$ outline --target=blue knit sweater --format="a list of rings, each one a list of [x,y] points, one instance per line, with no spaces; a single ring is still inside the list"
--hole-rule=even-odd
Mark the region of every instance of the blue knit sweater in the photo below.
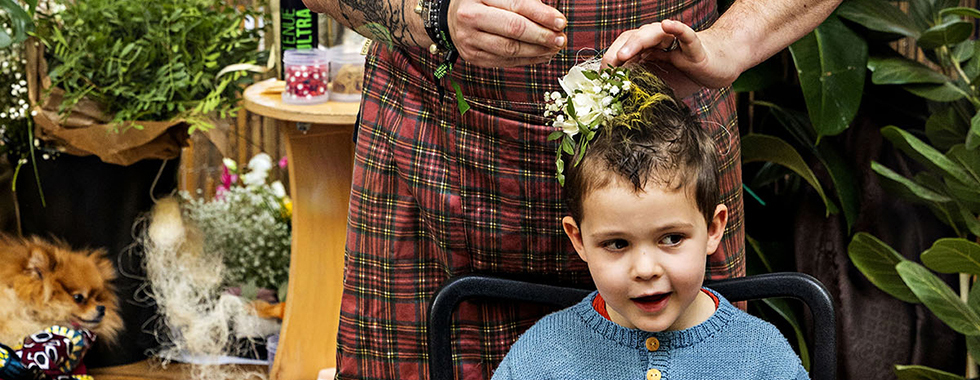
[[[786,340],[774,326],[734,307],[716,292],[712,291],[719,299],[719,307],[709,319],[694,327],[679,331],[650,332],[622,327],[601,316],[592,306],[596,291],[576,305],[544,317],[519,338],[493,375],[493,380],[522,379],[535,380],[556,379],[597,380],[604,379],[658,380],[749,379],[780,380],[785,379],[810,379],[800,361]]]

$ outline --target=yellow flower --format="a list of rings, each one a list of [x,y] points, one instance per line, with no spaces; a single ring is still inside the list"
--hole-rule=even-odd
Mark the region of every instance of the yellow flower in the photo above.
[[[292,212],[292,208],[293,210],[291,199],[287,196],[282,199],[283,208],[281,209],[282,217],[287,219],[291,218]]]

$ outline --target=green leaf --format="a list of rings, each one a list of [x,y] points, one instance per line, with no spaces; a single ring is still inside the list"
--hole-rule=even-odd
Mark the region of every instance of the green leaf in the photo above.
[[[968,40],[958,44],[957,44],[953,50],[953,58],[958,62],[963,62],[968,60],[974,56],[975,50],[975,46],[977,41]]]
[[[812,32],[790,46],[809,114],[815,130],[819,136],[835,135],[846,129],[856,113],[861,101],[864,83],[868,50],[866,42],[842,23],[836,16],[831,15]]]
[[[980,189],[980,150],[975,149],[969,150],[963,144],[954,146],[947,152],[946,157],[963,169],[966,174],[966,179],[955,177],[959,181],[969,186],[974,186]],[[980,198],[976,198],[973,200],[980,200]]]
[[[895,172],[877,162],[873,161],[871,165],[871,169],[878,174],[880,178],[884,180],[883,185],[889,190],[896,193],[909,201],[924,203],[934,202],[941,203],[953,201],[948,197],[938,193]]]
[[[904,282],[929,310],[952,329],[963,334],[973,336],[980,335],[980,316],[961,300],[946,283],[924,267],[912,261],[904,261],[896,265],[896,269]]]
[[[880,289],[896,298],[909,303],[919,303],[915,295],[902,280],[896,269],[897,264],[907,260],[889,246],[872,235],[862,232],[855,234],[848,246],[848,254],[851,260],[858,269],[872,283]]]
[[[925,132],[931,144],[940,150],[948,150],[953,146],[962,143],[969,128],[957,114],[955,108],[947,106],[939,109],[931,114],[926,122],[925,128]]]
[[[835,12],[838,16],[860,24],[868,29],[888,33],[894,33],[914,38],[918,38],[921,32],[915,25],[910,17],[890,2],[881,0],[848,0],[842,2]]]
[[[939,370],[919,365],[895,365],[894,371],[899,380],[964,380],[966,379],[962,376],[957,375]]]
[[[13,43],[23,42],[27,37],[27,32],[34,31],[34,25],[31,17],[15,0],[0,0],[0,8],[6,12],[10,20],[13,36],[7,36],[12,38]]]
[[[820,144],[817,148],[819,157],[832,178],[834,188],[841,206],[847,225],[848,234],[850,232],[858,216],[860,207],[859,188],[858,178],[850,163],[842,157],[832,144]]]
[[[917,96],[930,100],[941,102],[952,102],[963,98],[966,94],[952,83],[947,82],[942,84],[914,84],[904,85],[903,88],[907,91]]]
[[[952,20],[932,27],[924,31],[916,41],[919,47],[923,49],[936,49],[943,46],[952,45],[959,43],[968,39],[973,31],[973,27],[972,23],[958,20]]]
[[[980,18],[980,10],[972,8],[966,7],[955,7],[941,10],[939,14],[944,17],[949,15],[966,16],[964,17]]]
[[[971,125],[966,138],[966,149],[973,150],[980,146],[980,110],[971,118]]]
[[[965,184],[969,184],[976,183],[964,167],[941,153],[930,145],[926,143],[909,133],[894,126],[883,127],[881,132],[884,137],[890,141],[893,145],[918,162],[927,166],[934,170],[956,179]],[[980,187],[980,182],[976,184]]]
[[[549,141],[553,141],[559,139],[566,134],[562,131],[556,131],[549,134],[549,135],[547,139]]]
[[[868,69],[872,71],[872,82],[879,85],[898,84],[925,83],[941,84],[948,82],[948,78],[944,75],[920,63],[905,58],[893,57],[881,58],[883,57],[869,57],[867,65]]]
[[[779,56],[777,55],[743,72],[732,85],[733,90],[737,92],[745,92],[758,91],[780,82],[784,69]]]
[[[758,134],[748,134],[742,138],[742,163],[757,162],[772,162],[784,166],[799,175],[813,187],[824,202],[827,210],[827,215],[837,212],[837,208],[825,194],[823,188],[810,168],[796,150],[786,142],[776,137]]]
[[[964,239],[958,238],[944,238],[938,240],[933,243],[932,247],[923,252],[920,258],[925,266],[935,271],[942,273],[959,273],[980,274],[980,245]]]
[[[13,42],[13,40],[10,35],[5,32],[4,30],[0,30],[0,49],[4,49],[10,46]]]
[[[785,299],[775,298],[768,298],[761,301],[773,310],[792,327],[797,341],[800,352],[800,357],[803,367],[809,371],[811,367],[809,351],[804,336],[804,331],[801,326],[799,319]]]

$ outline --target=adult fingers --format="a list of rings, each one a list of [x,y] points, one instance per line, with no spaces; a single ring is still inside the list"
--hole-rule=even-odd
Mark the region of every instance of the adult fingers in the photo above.
[[[696,32],[689,26],[681,22],[672,20],[664,20],[662,23],[662,28],[665,33],[673,36],[678,39],[680,51],[672,54],[680,54],[685,60],[696,63],[703,61],[706,57],[706,53],[703,45]]]
[[[665,33],[661,27],[661,23],[654,23],[645,25],[631,33],[620,48],[615,52],[616,58],[619,62],[626,62],[643,52],[649,49],[663,49],[669,46],[673,41],[674,37]]]
[[[467,50],[474,53],[479,52],[485,53],[502,58],[525,58],[555,55],[558,51],[558,47],[554,47],[544,46],[522,42],[491,34],[481,33],[468,40],[463,44]],[[462,57],[469,61],[468,57]]]
[[[564,34],[539,25],[519,14],[506,10],[472,2],[460,5],[455,16],[456,26],[453,37],[454,43],[458,44],[462,41],[473,38],[482,33],[489,33],[513,40],[557,49],[565,43]]]
[[[508,11],[519,15],[543,27],[559,32],[565,28],[567,21],[564,15],[556,9],[541,2],[541,0],[483,0],[489,6]]]
[[[625,32],[624,32],[617,37],[603,55],[601,67],[618,67],[627,61],[624,60],[619,60],[618,53],[622,47],[630,38],[631,34],[635,33],[635,30],[630,30]]]

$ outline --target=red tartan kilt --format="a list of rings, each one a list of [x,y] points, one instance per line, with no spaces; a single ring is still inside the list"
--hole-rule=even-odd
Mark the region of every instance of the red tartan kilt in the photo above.
[[[542,115],[544,93],[559,90],[557,79],[573,64],[582,61],[575,56],[580,47],[608,46],[621,31],[664,18],[655,5],[614,1],[570,1],[559,3],[559,8],[569,19],[568,39],[570,48],[547,65],[510,69],[483,69],[460,63],[453,75],[473,109],[461,117],[447,80],[440,91],[431,75],[435,62],[422,49],[393,49],[376,43],[368,58],[351,196],[343,299],[338,344],[338,370],[340,379],[427,379],[425,326],[427,302],[435,290],[450,277],[473,272],[534,275],[569,284],[591,283],[585,264],[578,258],[561,229],[560,219],[565,213],[555,175],[555,143],[546,140],[552,130]],[[726,89],[719,91],[703,91],[685,100],[718,140],[723,156],[721,188],[731,215],[721,250],[709,258],[708,271],[711,279],[744,275],[741,190],[738,136],[733,93]],[[487,379],[519,334],[550,310],[536,306],[481,302],[463,304],[458,315],[458,328],[451,333],[456,346],[457,371],[469,379]],[[714,1],[670,3],[673,17],[702,30],[715,16]],[[615,24],[596,21],[618,19]]]

